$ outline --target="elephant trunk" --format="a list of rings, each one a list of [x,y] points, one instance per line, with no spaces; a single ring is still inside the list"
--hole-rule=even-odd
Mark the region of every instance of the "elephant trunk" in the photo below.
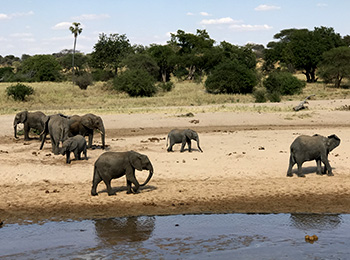
[[[17,140],[18,137],[17,136],[17,122],[14,122],[14,136]]]
[[[140,186],[144,186],[149,182],[153,175],[153,169],[152,164],[149,168],[149,174],[146,180],[143,184],[140,184]]]
[[[199,144],[199,137],[197,140],[197,146],[201,153],[202,152],[203,152]]]
[[[100,132],[101,136],[102,145],[102,149],[105,149],[105,130],[104,126],[101,127],[97,130]]]

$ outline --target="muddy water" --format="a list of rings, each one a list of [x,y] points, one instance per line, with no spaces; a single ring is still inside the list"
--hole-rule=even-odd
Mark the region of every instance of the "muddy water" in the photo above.
[[[40,224],[30,224],[20,225],[14,224],[4,225],[0,230],[0,259],[168,259],[304,259],[350,259],[350,215],[270,214],[266,215],[228,214],[226,215],[189,215],[119,218],[61,222],[48,222]],[[305,241],[305,235],[318,235],[318,240],[312,243]]]

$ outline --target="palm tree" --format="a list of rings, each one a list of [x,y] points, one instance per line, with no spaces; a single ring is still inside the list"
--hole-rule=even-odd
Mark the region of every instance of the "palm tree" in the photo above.
[[[73,77],[74,75],[75,70],[74,63],[74,59],[76,47],[76,43],[78,35],[81,34],[81,33],[83,29],[81,28],[79,28],[80,23],[74,22],[71,24],[74,26],[70,26],[70,30],[74,35],[74,45],[73,52],[72,61]]]

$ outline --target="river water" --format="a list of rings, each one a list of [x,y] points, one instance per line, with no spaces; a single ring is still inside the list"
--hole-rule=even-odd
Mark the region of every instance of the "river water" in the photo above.
[[[324,214],[224,214],[217,215],[206,215],[144,216],[137,217],[58,222],[50,221],[39,224],[5,224],[0,230],[0,259],[216,259],[318,259],[350,259],[350,215]],[[312,243],[304,239],[306,235],[317,235],[318,240]]]

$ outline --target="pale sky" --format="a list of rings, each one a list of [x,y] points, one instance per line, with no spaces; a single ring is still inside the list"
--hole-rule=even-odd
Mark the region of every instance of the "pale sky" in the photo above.
[[[331,27],[342,36],[350,35],[350,1],[340,0],[295,0],[291,1],[273,0],[264,1],[252,0],[153,0],[146,1],[134,0],[12,0],[0,0],[0,55],[5,56],[11,54],[20,57],[24,54],[50,54],[73,48],[73,36],[69,30],[73,22],[80,22],[83,29],[77,40],[77,50],[90,54],[101,33],[111,34],[112,33],[125,34],[132,45],[137,44],[148,46],[153,43],[164,44],[170,39],[170,33],[175,33],[180,29],[189,33],[196,33],[196,29],[206,29],[210,36],[217,44],[223,41],[242,46],[248,43],[256,43],[265,45],[272,40],[274,35],[284,29],[295,28],[306,28],[310,30],[322,26]]]

